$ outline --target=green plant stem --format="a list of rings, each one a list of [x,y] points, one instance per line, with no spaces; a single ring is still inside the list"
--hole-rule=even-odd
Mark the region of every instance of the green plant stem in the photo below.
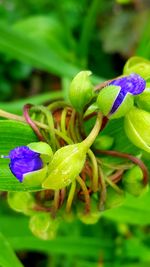
[[[89,149],[88,151],[88,155],[92,164],[92,176],[93,174],[92,181],[92,189],[95,193],[98,189],[98,166],[96,158],[93,152],[91,152],[93,151]]]
[[[0,110],[0,117],[1,117],[14,120],[24,122],[26,122],[24,118],[24,117],[10,113],[5,111],[1,109]]]
[[[82,143],[83,144],[88,148],[90,148],[90,147],[93,143],[99,132],[101,128],[103,115],[99,112],[97,118],[95,125],[91,132],[88,136]]]
[[[48,134],[49,132],[50,139],[50,143],[52,147],[53,151],[56,151],[56,141],[55,134],[54,121],[51,113],[46,107],[42,106],[36,106],[32,108],[31,107],[31,111],[38,112],[42,112],[45,116],[46,117],[49,129]]]
[[[101,165],[102,165],[114,170],[127,170],[132,167],[133,167],[133,164],[132,163],[120,164],[121,165],[112,164],[108,163],[103,160],[99,158],[97,158],[97,162]]]
[[[49,110],[53,111],[57,109],[66,108],[64,107],[69,107],[69,105],[64,101],[56,101],[58,102],[54,102],[48,105],[47,108]]]
[[[24,117],[22,116],[16,115],[9,112],[7,112],[3,110],[0,109],[0,117],[1,117],[12,120],[19,121],[25,123],[26,123],[26,121]],[[43,129],[47,129],[47,130],[49,129],[48,126],[40,122],[33,120],[34,123],[38,126]]]
[[[60,195],[60,190],[55,190],[54,195],[54,216],[59,207]]]
[[[105,179],[108,184],[119,194],[123,194],[123,190],[122,190],[114,183],[107,177]]]
[[[56,129],[54,129],[56,135],[57,135],[63,139],[67,144],[73,144],[73,141],[70,139],[72,138],[70,138],[62,132]]]
[[[74,143],[77,143],[78,142],[75,132],[76,125],[75,124],[76,122],[75,121],[76,117],[75,119],[76,113],[75,109],[74,111],[73,109],[71,116],[69,125],[69,129],[68,129],[70,133],[71,138],[73,139]]]
[[[26,123],[26,122],[24,118],[24,117],[16,115],[6,112],[2,110],[0,110],[0,117],[4,117],[5,118],[14,120]],[[73,144],[73,141],[66,135],[62,132],[56,129],[54,129],[55,134],[62,138],[65,142],[69,144]],[[34,122],[38,127],[47,131],[49,131],[49,127],[45,124],[43,122],[39,122],[35,120],[33,120]]]
[[[73,181],[71,185],[71,186],[67,200],[66,207],[66,212],[69,213],[71,209],[72,204],[75,192],[76,186],[76,181]]]
[[[61,127],[61,131],[66,135],[67,134],[66,125],[66,120],[67,112],[67,108],[65,107],[62,112],[61,117],[61,123],[60,121]]]
[[[100,179],[101,191],[100,195],[99,208],[100,210],[104,210],[104,205],[106,198],[107,193],[106,188],[105,177],[102,169],[100,165],[99,168],[99,175]]]
[[[79,128],[80,128],[79,117],[78,115],[76,121],[76,126],[74,130],[78,141],[79,142],[83,141],[82,140],[82,139]]]
[[[85,183],[79,175],[76,179],[77,181],[80,185],[83,191],[85,197],[86,209],[85,209],[87,213],[90,211],[90,198],[88,190]]]

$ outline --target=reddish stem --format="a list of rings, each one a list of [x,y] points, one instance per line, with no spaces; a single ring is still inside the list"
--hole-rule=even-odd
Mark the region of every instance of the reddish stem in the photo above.
[[[126,76],[125,75],[122,75],[118,76],[112,79],[105,81],[104,82],[99,84],[95,86],[95,91],[98,91],[109,85],[110,82],[122,77]]]
[[[117,183],[121,180],[124,170],[118,170],[113,174],[108,177],[108,178],[114,182],[115,183]]]
[[[99,150],[95,150],[96,153],[98,153],[107,155],[116,157],[123,158],[127,159],[138,165],[141,169],[143,173],[143,183],[145,186],[148,182],[148,170],[144,163],[143,162],[143,161],[138,158],[134,156],[129,154],[116,151],[110,150],[111,151]]]
[[[30,117],[29,112],[30,108],[34,106],[30,104],[26,104],[23,109],[23,114],[26,121],[31,127],[37,136],[40,141],[45,141],[45,139],[34,122]]]

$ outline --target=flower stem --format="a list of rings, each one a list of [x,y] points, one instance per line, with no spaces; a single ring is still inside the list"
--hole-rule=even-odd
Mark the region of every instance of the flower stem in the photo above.
[[[74,196],[76,187],[76,181],[73,181],[71,185],[71,186],[68,197],[66,205],[66,212],[69,213],[71,208]]]
[[[98,189],[98,166],[96,158],[93,152],[91,152],[93,151],[89,149],[88,151],[88,155],[91,161],[92,165],[92,177],[93,175],[92,179],[93,177],[92,184],[92,189],[95,193]]]
[[[27,104],[26,104],[23,109],[23,111],[24,117],[26,121],[31,127],[36,134],[39,140],[41,141],[45,141],[45,140],[44,136],[43,136],[38,128],[32,119],[30,118],[29,111],[32,106],[33,105]]]
[[[86,212],[88,213],[90,210],[90,198],[88,190],[85,183],[79,175],[76,179],[80,185],[83,191],[85,197],[86,207]]]
[[[97,118],[95,125],[91,132],[88,136],[82,143],[83,144],[87,147],[85,148],[90,148],[90,147],[93,143],[95,140],[95,139],[97,136],[101,128],[103,115],[99,112]]]
[[[136,164],[141,168],[143,175],[143,184],[146,186],[148,182],[148,170],[146,166],[143,162],[143,161],[136,157],[132,155],[126,153],[110,150],[109,151],[103,150],[95,150],[96,153],[98,153],[112,156],[117,157],[123,158],[127,159],[131,161],[135,164]]]
[[[25,121],[24,117],[17,115],[4,111],[1,109],[0,110],[0,117],[1,117],[14,120],[22,122],[26,122],[26,119]]]
[[[123,194],[123,190],[122,190],[114,183],[107,177],[105,178],[107,183],[119,194]]]
[[[99,210],[104,210],[104,204],[106,200],[107,192],[106,188],[105,177],[102,169],[100,165],[99,168],[99,174],[100,180],[101,190],[100,195],[99,206]]]
[[[66,121],[67,111],[67,107],[65,107],[62,112],[61,117],[61,131],[66,135],[67,134],[66,125]]]

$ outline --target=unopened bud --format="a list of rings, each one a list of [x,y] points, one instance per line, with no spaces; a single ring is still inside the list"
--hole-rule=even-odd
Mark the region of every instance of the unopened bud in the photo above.
[[[136,196],[136,197],[141,195],[142,194],[147,191],[148,187],[147,185],[146,188],[144,184],[143,183],[143,175],[142,171],[139,166],[134,166],[134,167],[126,172],[123,176],[123,184],[125,191],[126,191],[132,195]]]
[[[81,143],[78,144],[70,145],[61,148],[55,153],[53,158],[50,164],[48,172],[49,174],[46,180],[43,182],[42,187],[46,189],[52,189],[56,190],[61,189],[67,186],[73,182],[80,173],[84,165],[86,156],[87,148],[85,151],[85,146]]]
[[[124,67],[123,74],[128,75],[132,73],[136,73],[138,74],[146,80],[150,78],[150,61],[144,58],[135,56],[136,57],[131,57],[126,63]]]
[[[150,113],[144,110],[134,107],[130,110],[130,111],[125,117],[124,123],[125,131],[128,137],[134,145],[148,152],[150,152]]]
[[[82,71],[78,73],[72,81],[70,87],[69,94],[69,98],[72,105],[78,112],[82,112],[84,108],[85,105],[89,103],[92,98],[94,94],[93,86],[90,80],[89,76],[91,75],[91,71]]]
[[[116,192],[113,188],[109,187],[107,190],[107,196],[105,204],[105,208],[108,209],[114,208],[119,206],[122,205],[125,199],[125,195],[124,192],[120,193]]]
[[[59,219],[52,219],[49,213],[42,212],[38,212],[38,213],[32,216],[29,223],[29,227],[33,234],[39,238],[46,240],[50,240],[55,238],[59,224]]]
[[[23,213],[27,215],[31,215],[33,212],[33,208],[35,204],[35,201],[33,196],[28,192],[9,192],[7,198],[9,206],[14,210],[18,212],[19,212]]]
[[[94,142],[93,145],[95,149],[105,150],[109,150],[112,146],[114,141],[114,138],[108,135],[99,135]]]

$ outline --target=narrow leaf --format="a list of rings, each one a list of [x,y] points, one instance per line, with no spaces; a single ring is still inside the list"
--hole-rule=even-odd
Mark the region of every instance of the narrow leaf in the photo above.
[[[0,234],[0,266],[3,267],[23,267],[23,265],[21,263],[18,259],[14,252],[9,243],[1,233]]]

